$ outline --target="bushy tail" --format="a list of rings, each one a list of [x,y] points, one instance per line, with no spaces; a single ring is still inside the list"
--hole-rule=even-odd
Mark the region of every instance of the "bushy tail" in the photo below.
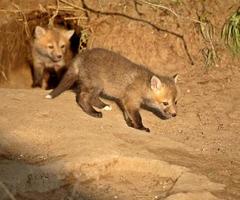
[[[78,80],[78,74],[74,68],[75,67],[70,67],[65,74],[57,87],[47,95],[46,94],[45,98],[51,99],[56,97],[66,90],[70,89],[73,84]]]

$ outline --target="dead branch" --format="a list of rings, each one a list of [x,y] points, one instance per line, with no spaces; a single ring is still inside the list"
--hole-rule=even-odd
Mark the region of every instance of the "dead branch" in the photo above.
[[[93,13],[103,15],[107,15],[123,17],[125,18],[139,22],[141,22],[149,25],[153,28],[158,31],[165,32],[169,34],[173,35],[181,39],[183,43],[184,48],[188,58],[192,66],[193,64],[194,66],[194,62],[189,52],[188,47],[183,35],[180,34],[172,31],[170,31],[166,29],[161,28],[151,22],[147,20],[133,17],[122,13],[114,12],[107,12],[96,10],[92,8],[88,7],[84,0],[82,0],[82,4],[85,10],[86,10]]]

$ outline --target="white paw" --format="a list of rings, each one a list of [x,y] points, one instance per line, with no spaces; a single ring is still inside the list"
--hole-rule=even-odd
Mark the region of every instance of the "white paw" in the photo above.
[[[112,109],[112,107],[110,106],[106,106],[102,109],[106,111],[111,111]]]
[[[52,99],[52,96],[49,94],[44,97],[47,99]]]

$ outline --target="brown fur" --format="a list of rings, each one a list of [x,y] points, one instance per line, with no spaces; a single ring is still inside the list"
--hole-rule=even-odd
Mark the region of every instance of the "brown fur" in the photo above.
[[[39,86],[45,89],[49,88],[48,87],[48,81],[52,72],[56,73],[58,79],[64,71],[68,64],[68,60],[70,60],[72,56],[69,46],[69,41],[74,32],[73,30],[68,31],[63,29],[57,28],[46,29],[41,27],[37,26],[35,30],[35,37],[32,43],[32,47],[33,69],[33,87]]]
[[[62,92],[70,87],[75,81],[79,81],[80,91],[77,95],[77,102],[86,113],[95,117],[102,117],[102,113],[95,110],[93,106],[102,108],[106,105],[98,97],[103,94],[114,98],[122,108],[126,122],[131,127],[147,131],[151,131],[149,129],[143,126],[141,117],[139,111],[141,105],[144,104],[149,106],[162,112],[164,112],[165,116],[176,116],[176,100],[178,97],[178,90],[176,84],[177,77],[171,77],[157,76],[145,67],[136,64],[124,57],[111,51],[103,49],[97,48],[96,49],[88,50],[79,54],[73,61],[70,68],[56,89],[46,96],[48,98],[54,98]],[[163,105],[163,103],[167,104],[169,105]]]

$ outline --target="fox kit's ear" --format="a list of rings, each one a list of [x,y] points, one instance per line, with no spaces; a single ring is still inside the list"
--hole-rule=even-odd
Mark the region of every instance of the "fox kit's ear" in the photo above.
[[[180,74],[175,74],[173,77],[175,83],[177,83],[177,82],[179,75]]]
[[[67,30],[69,31],[64,31],[63,34],[68,40],[71,38],[75,31],[76,30]]]
[[[160,90],[162,85],[161,80],[156,76],[152,76],[151,81],[151,89],[157,91],[155,90]]]
[[[43,28],[39,26],[36,26],[35,31],[35,37],[38,38],[39,38],[45,35],[46,34],[46,30]]]

